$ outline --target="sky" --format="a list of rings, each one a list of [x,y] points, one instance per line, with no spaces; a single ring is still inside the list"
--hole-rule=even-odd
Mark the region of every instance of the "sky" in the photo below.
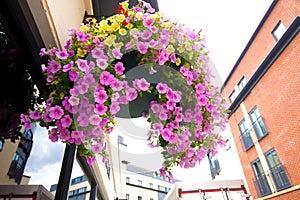
[[[160,12],[166,16],[183,24],[192,29],[199,30],[201,29],[206,38],[206,46],[210,53],[210,56],[218,72],[215,76],[220,76],[223,83],[255,30],[271,2],[270,0],[158,0]],[[53,143],[49,140],[46,131],[39,127],[33,138],[34,142],[32,151],[25,169],[25,174],[31,177],[29,184],[41,184],[49,190],[50,186],[58,182],[65,145],[59,142]],[[76,161],[73,167],[72,178],[79,176],[83,174]]]

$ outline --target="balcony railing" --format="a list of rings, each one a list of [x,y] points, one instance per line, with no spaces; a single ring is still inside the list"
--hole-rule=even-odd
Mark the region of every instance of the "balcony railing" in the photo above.
[[[269,185],[267,179],[266,175],[264,173],[260,173],[262,174],[256,176],[254,182],[254,184],[256,188],[257,192],[260,197],[267,196],[265,195],[271,194],[271,190]]]
[[[279,164],[272,168],[270,168],[270,176],[272,177],[276,187],[276,190],[279,191],[287,188],[291,186],[291,184],[285,169],[283,165],[281,164]],[[254,183],[257,192],[260,198],[261,197],[266,196],[266,195],[271,194],[271,190],[265,174],[263,173],[255,177]]]
[[[253,122],[252,125],[254,129],[258,139],[259,140],[264,137],[267,133],[267,129],[266,128],[262,117],[260,115],[260,117],[256,119],[257,120]]]
[[[290,182],[285,169],[283,165],[281,164],[279,164],[272,168],[270,168],[271,174],[275,183],[276,187],[278,191],[289,187],[291,186]]]
[[[244,151],[246,151],[251,147],[253,146],[253,142],[251,137],[250,134],[249,130],[247,129],[241,134],[240,139],[243,145]]]

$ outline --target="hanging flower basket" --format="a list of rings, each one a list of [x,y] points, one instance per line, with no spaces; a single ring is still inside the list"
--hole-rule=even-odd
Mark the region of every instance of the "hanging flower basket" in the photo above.
[[[78,30],[71,30],[70,37],[62,51],[55,48],[41,50],[41,56],[49,56],[49,62],[43,68],[51,93],[44,105],[36,105],[36,108],[21,116],[23,122],[26,128],[30,128],[30,123],[37,122],[48,129],[50,140],[54,142],[59,140],[71,144],[75,143],[81,155],[88,156],[88,162],[93,163],[96,154],[102,155],[104,162],[108,156],[104,146],[105,137],[112,132],[116,124],[115,117],[138,117],[142,115],[147,118],[151,125],[148,136],[149,146],[153,148],[163,148],[164,163],[158,173],[162,176],[172,178],[171,169],[175,166],[186,168],[193,167],[204,158],[209,151],[216,152],[217,146],[224,144],[218,132],[225,129],[226,115],[224,100],[215,86],[211,84],[211,76],[207,65],[208,59],[208,52],[204,44],[204,40],[201,34],[189,29],[182,24],[170,21],[157,12],[147,3],[143,2],[139,5],[128,9],[128,2],[124,1],[118,5],[117,14],[98,22],[92,18]],[[129,105],[129,115],[123,113],[122,109]],[[134,114],[135,108],[140,106],[139,111]]]

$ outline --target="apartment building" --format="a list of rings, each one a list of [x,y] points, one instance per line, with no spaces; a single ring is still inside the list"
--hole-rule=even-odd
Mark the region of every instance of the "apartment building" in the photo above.
[[[300,88],[299,84],[300,72],[300,37],[299,33],[300,27],[300,2],[296,0],[274,0],[259,24],[226,80],[222,88],[222,92],[227,99],[229,103],[228,107],[230,111],[229,118],[229,123],[250,191],[251,195],[254,199],[272,199],[276,200],[291,199],[298,199],[300,195],[300,158],[298,154],[300,149],[299,120]]]
[[[13,142],[8,140],[4,140],[0,141],[0,184],[3,185],[11,185],[24,184],[28,184],[30,177],[23,174],[28,158],[29,158],[33,143],[33,135],[35,131],[36,124],[32,124],[31,130],[27,130],[23,128],[21,130],[22,134],[22,138]]]

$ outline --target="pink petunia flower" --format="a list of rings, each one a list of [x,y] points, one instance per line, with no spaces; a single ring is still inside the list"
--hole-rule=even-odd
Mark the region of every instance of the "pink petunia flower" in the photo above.
[[[137,97],[137,93],[135,89],[133,88],[127,88],[125,92],[126,92],[126,97],[128,101],[132,101],[136,99]]]
[[[65,116],[61,118],[60,122],[61,122],[62,127],[66,127],[64,128],[70,127],[70,126],[72,123],[72,119],[69,115],[65,115]]]
[[[40,119],[40,117],[41,117],[39,113],[35,111],[31,111],[29,112],[29,116],[32,120],[33,119],[37,120]]]
[[[67,59],[69,55],[67,51],[68,50],[65,50],[61,51],[57,51],[56,54],[57,57],[63,60],[66,60]]]
[[[96,104],[95,109],[94,107],[94,112],[100,115],[104,115],[106,113],[107,109],[107,107],[105,105],[101,104]]]
[[[116,74],[121,75],[124,73],[125,68],[123,63],[121,62],[117,62],[114,67]]]
[[[121,52],[119,48],[114,48],[112,51],[112,55],[117,59],[121,59],[123,54]]]
[[[101,90],[99,91],[94,93],[95,102],[100,103],[104,103],[107,99],[108,98],[107,94],[105,90]]]
[[[95,154],[97,154],[101,152],[103,148],[103,143],[101,142],[99,142],[93,145],[92,146],[92,152]]]
[[[55,106],[50,108],[49,111],[49,116],[54,119],[59,119],[63,116],[64,112],[62,108],[58,105]]]

